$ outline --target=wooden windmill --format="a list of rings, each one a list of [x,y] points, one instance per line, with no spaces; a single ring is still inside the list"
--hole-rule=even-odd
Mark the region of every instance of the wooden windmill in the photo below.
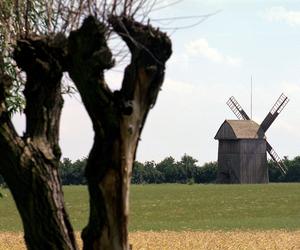
[[[228,99],[227,104],[236,116],[237,116],[238,120],[225,120],[219,129],[215,137],[215,139],[219,140],[218,161],[218,170],[217,183],[268,183],[267,157],[266,152],[267,152],[280,170],[284,175],[286,172],[286,166],[272,147],[267,141],[265,135],[266,132],[279,114],[290,100],[282,93],[276,102],[261,124],[260,126],[256,122],[252,121],[233,96]]]

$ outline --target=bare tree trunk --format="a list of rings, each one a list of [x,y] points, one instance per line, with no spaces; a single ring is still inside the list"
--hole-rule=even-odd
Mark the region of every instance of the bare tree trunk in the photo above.
[[[18,136],[10,120],[3,100],[8,94],[11,83],[9,78],[1,70],[0,77],[0,171],[12,193],[23,222],[26,244],[29,249],[77,249],[74,234],[64,206],[62,189],[58,173],[58,167],[60,156],[60,150],[58,145],[59,133],[59,122],[63,101],[61,95],[61,81],[63,69],[62,60],[64,53],[62,46],[63,37],[58,36],[53,39],[44,38],[19,40],[14,56],[18,64],[26,73],[27,79],[24,92],[26,99],[26,132],[23,138]]]
[[[106,27],[92,17],[87,18],[80,29],[70,34],[69,41],[69,60],[68,72],[78,88],[84,104],[91,118],[95,133],[94,144],[87,162],[86,173],[90,196],[90,213],[89,222],[82,234],[85,249],[128,249],[128,236],[129,188],[133,163],[139,138],[149,110],[154,105],[164,77],[165,63],[171,54],[171,43],[167,35],[149,26],[138,23],[129,18],[112,16],[110,22],[114,29],[122,38],[129,48],[132,56],[131,63],[126,68],[121,90],[113,92],[108,88],[104,79],[104,70],[113,67],[112,55],[106,43]]]

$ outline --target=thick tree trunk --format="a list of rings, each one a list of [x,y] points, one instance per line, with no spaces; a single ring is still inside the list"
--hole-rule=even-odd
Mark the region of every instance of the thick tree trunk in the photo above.
[[[94,144],[87,162],[86,173],[90,196],[90,215],[88,224],[82,234],[85,249],[128,249],[128,235],[129,189],[132,167],[139,138],[149,110],[154,105],[164,77],[165,62],[171,54],[171,42],[165,34],[147,25],[142,25],[128,18],[114,16],[109,19],[113,29],[121,36],[128,46],[132,55],[131,63],[126,69],[121,90],[112,93],[106,84],[104,78],[104,70],[113,66],[112,55],[106,43],[106,27],[91,17],[87,18],[79,30],[71,33],[69,40],[69,73],[78,88],[84,104],[91,118],[95,133]]]
[[[107,45],[106,26],[92,17],[87,18],[80,29],[71,33],[68,41],[61,35],[51,38],[33,38],[19,41],[14,55],[18,66],[26,72],[27,79],[24,92],[26,100],[26,132],[23,138],[19,137],[15,131],[7,113],[4,100],[8,95],[10,80],[0,68],[0,172],[12,192],[23,221],[26,243],[29,249],[77,249],[74,234],[63,203],[63,194],[57,168],[60,156],[60,150],[58,145],[59,123],[62,105],[61,88],[61,79],[63,71],[67,71],[76,85],[86,109],[92,121],[95,134],[94,143],[87,162],[86,174],[90,196],[90,215],[88,224],[82,233],[84,249],[128,249],[129,188],[133,163],[138,142],[149,110],[154,105],[164,77],[165,63],[171,54],[171,42],[165,34],[149,26],[138,23],[127,17],[110,16],[109,22],[113,29],[126,43],[131,53],[131,63],[126,67],[122,88],[118,91],[112,92],[106,84],[103,72],[113,66],[112,54]]]
[[[28,249],[77,249],[74,234],[64,206],[62,189],[58,173],[58,167],[60,156],[60,150],[58,144],[59,121],[63,101],[61,95],[61,80],[63,69],[61,62],[64,52],[57,44],[61,45],[62,37],[57,36],[53,39],[28,39],[19,41],[15,53],[15,58],[18,64],[26,73],[27,78],[24,92],[26,100],[26,132],[23,138],[19,137],[15,131],[6,110],[3,99],[8,95],[10,79],[1,72],[0,89],[0,171],[12,193],[21,216],[24,228],[25,239]]]

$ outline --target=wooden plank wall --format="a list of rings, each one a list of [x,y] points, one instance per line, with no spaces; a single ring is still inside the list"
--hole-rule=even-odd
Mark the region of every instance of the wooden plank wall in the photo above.
[[[219,140],[218,166],[219,166],[217,179],[217,183],[268,183],[268,171],[267,167],[266,146],[266,141],[262,139],[245,139],[241,140]]]

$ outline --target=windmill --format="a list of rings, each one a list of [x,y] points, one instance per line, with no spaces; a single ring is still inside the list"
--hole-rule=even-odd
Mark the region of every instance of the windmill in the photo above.
[[[228,99],[227,104],[239,120],[226,120],[222,125],[216,134],[215,139],[219,140],[218,165],[219,165],[217,181],[219,183],[268,183],[268,173],[266,151],[284,175],[286,172],[286,166],[270,144],[266,140],[265,134],[280,113],[290,100],[282,93],[260,125],[250,119],[250,118],[241,106],[233,96]]]

